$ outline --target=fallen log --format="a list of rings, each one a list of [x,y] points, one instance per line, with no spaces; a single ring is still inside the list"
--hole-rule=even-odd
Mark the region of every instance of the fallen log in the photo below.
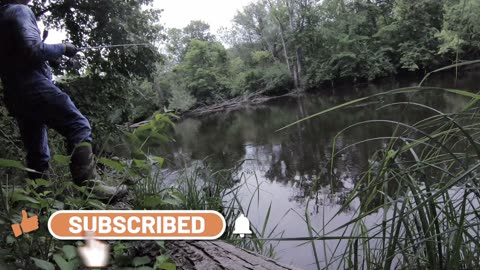
[[[168,241],[166,244],[167,248],[173,252],[171,258],[175,263],[178,270],[202,269],[215,270],[242,270],[246,269],[257,270],[292,270],[301,269],[282,264],[272,259],[234,246],[222,241]]]
[[[291,96],[297,96],[302,93],[295,91],[283,95],[277,96],[266,96],[262,95],[265,91],[260,91],[247,95],[234,98],[210,105],[205,105],[182,113],[180,114],[186,117],[193,116],[200,116],[206,114],[220,112],[225,111],[229,111],[238,109],[250,104],[255,105],[261,104],[271,100]],[[137,128],[141,126],[150,122],[150,119],[148,119],[143,121],[131,124],[128,123],[123,125],[119,125],[119,127],[128,128]]]
[[[235,110],[236,109],[241,108],[246,105],[252,104],[254,105],[264,103],[271,100],[280,98],[288,96],[292,96],[295,94],[290,93],[279,96],[261,96],[263,95],[250,96],[247,98],[237,98],[226,101],[219,104],[215,104],[213,105],[200,107],[190,111],[183,113],[187,116],[196,116],[223,111]]]

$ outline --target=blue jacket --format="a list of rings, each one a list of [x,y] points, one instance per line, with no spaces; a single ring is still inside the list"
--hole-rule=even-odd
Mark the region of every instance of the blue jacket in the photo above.
[[[37,25],[36,18],[32,11],[28,6],[20,4],[8,4],[0,7],[0,77],[7,92],[45,79],[52,80],[52,74],[47,61],[57,59],[65,53],[65,46],[62,44],[56,44],[52,45],[43,43],[40,31]]]

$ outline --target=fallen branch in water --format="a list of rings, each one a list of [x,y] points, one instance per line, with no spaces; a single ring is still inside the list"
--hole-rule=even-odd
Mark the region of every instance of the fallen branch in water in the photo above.
[[[187,116],[196,116],[205,114],[238,109],[246,105],[252,105],[264,103],[271,100],[283,97],[290,96],[298,95],[302,91],[293,91],[283,95],[277,96],[268,96],[262,95],[268,90],[262,90],[246,95],[237,97],[217,103],[209,105],[202,106],[186,112],[181,113],[182,115]],[[149,123],[151,119],[146,120],[131,124],[125,124],[118,127],[136,128]]]
[[[270,100],[278,98],[287,96],[296,95],[297,93],[296,91],[288,93],[283,95],[277,96],[268,96],[262,95],[268,90],[262,90],[247,95],[233,98],[222,102],[204,106],[203,106],[184,113],[187,115],[202,115],[208,113],[213,113],[228,110],[232,110],[237,109],[245,105],[252,104],[258,104],[266,102]]]

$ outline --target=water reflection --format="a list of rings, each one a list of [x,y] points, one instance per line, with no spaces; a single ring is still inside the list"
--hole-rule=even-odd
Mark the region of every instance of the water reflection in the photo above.
[[[466,103],[466,99],[439,91],[427,91],[413,95],[408,94],[385,96],[370,100],[359,105],[338,110],[313,118],[281,131],[276,130],[312,114],[360,97],[396,88],[415,85],[418,79],[403,81],[386,80],[379,84],[373,84],[362,87],[345,87],[314,95],[279,99],[260,106],[247,107],[238,111],[218,113],[201,117],[185,119],[176,126],[176,143],[171,145],[169,150],[173,168],[184,168],[185,164],[208,158],[211,171],[231,168],[237,166],[239,161],[244,160],[238,172],[245,177],[241,180],[246,186],[240,191],[244,201],[248,203],[260,184],[260,200],[254,200],[248,217],[254,225],[259,226],[263,224],[267,209],[272,205],[270,229],[281,223],[277,230],[284,231],[283,237],[300,237],[308,235],[304,219],[307,212],[315,228],[329,231],[349,221],[360,202],[354,201],[346,208],[341,208],[360,174],[364,171],[373,152],[385,146],[385,139],[356,144],[360,141],[375,137],[389,137],[396,125],[372,123],[353,127],[338,135],[341,130],[352,124],[373,119],[388,119],[414,123],[432,114],[430,110],[403,104],[382,108],[384,104],[412,101],[428,105],[447,113],[457,110]],[[305,268],[314,268],[314,258],[311,247],[294,242],[281,242],[277,251],[281,260]],[[431,86],[454,87],[471,90],[476,88],[478,73],[470,72],[455,82],[451,76],[433,76],[427,83]],[[339,242],[331,243],[317,243],[317,250],[321,254],[331,254]],[[345,149],[331,163],[333,150]],[[324,253],[325,246],[332,249]],[[306,210],[307,200],[311,202]],[[375,224],[375,216],[370,221]]]

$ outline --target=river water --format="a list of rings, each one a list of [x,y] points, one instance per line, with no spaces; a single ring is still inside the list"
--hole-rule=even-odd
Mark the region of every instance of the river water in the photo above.
[[[207,160],[212,171],[231,168],[241,164],[236,174],[239,182],[234,185],[239,187],[239,197],[244,208],[251,204],[247,215],[253,226],[261,230],[269,208],[271,208],[264,237],[296,238],[309,236],[306,220],[307,216],[313,228],[321,235],[337,228],[351,219],[360,202],[354,200],[348,207],[342,208],[345,200],[361,173],[367,166],[369,158],[374,151],[385,146],[384,140],[356,144],[365,139],[391,135],[394,127],[383,124],[367,124],[354,127],[337,136],[341,130],[357,122],[375,119],[390,119],[413,123],[429,115],[427,111],[412,107],[395,106],[382,108],[385,104],[404,101],[413,101],[431,106],[444,112],[459,110],[467,99],[440,91],[426,91],[414,96],[403,95],[387,96],[372,99],[313,118],[280,131],[278,129],[312,114],[358,98],[389,90],[418,84],[420,78],[407,78],[402,80],[389,80],[358,86],[344,86],[333,89],[326,89],[299,97],[278,98],[267,103],[237,110],[184,119],[176,127],[175,142],[170,149],[169,159],[178,166],[188,166],[194,162]],[[268,241],[275,246],[276,257],[279,261],[304,269],[317,269],[312,243],[301,241]],[[450,71],[430,77],[424,85],[470,90],[478,90],[479,72],[468,72],[459,77],[457,81]],[[326,260],[334,264],[336,256],[340,256],[345,249],[345,243],[331,240],[314,242],[321,267],[325,267]],[[331,168],[332,149],[346,149],[336,154]],[[373,215],[367,222],[376,223],[379,217]]]

